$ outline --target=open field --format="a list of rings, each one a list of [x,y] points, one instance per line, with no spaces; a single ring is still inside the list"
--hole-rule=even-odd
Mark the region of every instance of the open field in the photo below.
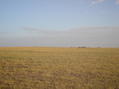
[[[119,89],[119,48],[68,48],[38,47],[10,47],[2,48],[1,46],[0,51],[0,89]]]

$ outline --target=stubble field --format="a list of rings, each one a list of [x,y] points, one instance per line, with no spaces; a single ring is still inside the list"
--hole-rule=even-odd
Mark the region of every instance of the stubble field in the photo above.
[[[119,48],[72,48],[42,47],[1,47],[0,50],[0,89],[119,89]]]

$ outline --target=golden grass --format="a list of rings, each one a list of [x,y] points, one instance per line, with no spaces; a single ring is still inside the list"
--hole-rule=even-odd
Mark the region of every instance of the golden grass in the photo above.
[[[119,89],[119,48],[67,48],[47,47],[10,47],[2,48],[1,46],[0,51],[0,89]]]

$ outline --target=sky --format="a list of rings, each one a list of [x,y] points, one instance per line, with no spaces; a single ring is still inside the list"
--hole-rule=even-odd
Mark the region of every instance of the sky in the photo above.
[[[23,46],[27,47],[31,46],[36,47],[89,47],[119,47],[119,0],[0,0],[0,47],[19,47]]]

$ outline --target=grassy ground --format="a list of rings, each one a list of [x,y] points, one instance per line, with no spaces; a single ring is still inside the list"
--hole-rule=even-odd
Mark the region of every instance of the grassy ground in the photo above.
[[[36,47],[9,47],[7,48],[0,48],[0,89],[119,89],[119,48],[66,48]]]

